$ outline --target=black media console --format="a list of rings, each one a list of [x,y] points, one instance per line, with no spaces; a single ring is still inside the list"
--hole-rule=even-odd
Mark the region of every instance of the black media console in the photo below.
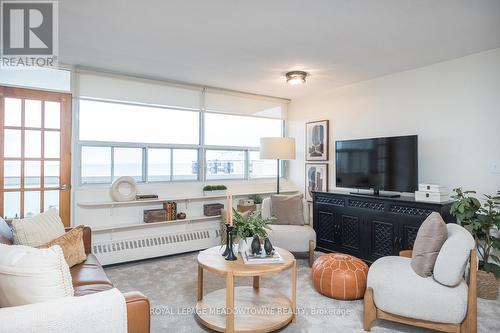
[[[317,249],[326,252],[340,252],[353,255],[370,263],[383,256],[398,255],[400,250],[412,249],[420,224],[433,212],[439,212],[442,216],[446,223],[455,223],[455,218],[448,213],[452,202],[439,203],[417,202],[411,197],[389,198],[339,192],[315,192],[313,196],[313,225],[317,235]]]

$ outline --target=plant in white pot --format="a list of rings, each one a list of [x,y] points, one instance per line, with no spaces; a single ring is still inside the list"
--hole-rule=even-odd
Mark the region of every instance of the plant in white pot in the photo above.
[[[214,195],[225,195],[227,190],[227,187],[224,185],[207,185],[203,187],[203,193],[205,196]]]
[[[275,219],[273,217],[267,218],[262,218],[260,212],[255,211],[248,214],[244,214],[240,213],[233,209],[233,225],[234,227],[233,232],[235,236],[238,241],[238,252],[243,253],[250,248],[254,235],[258,235],[262,239],[266,238],[270,229],[268,224]]]
[[[496,299],[498,294],[498,282],[497,277],[500,277],[500,259],[494,253],[495,250],[500,250],[500,237],[498,237],[498,232],[500,228],[500,190],[496,195],[485,195],[485,203],[482,205],[480,201],[471,195],[477,193],[474,191],[464,191],[460,188],[456,188],[452,197],[455,201],[450,208],[450,213],[457,218],[457,221],[471,232],[474,237],[479,257],[479,270],[477,275],[478,291],[478,297],[489,299]]]

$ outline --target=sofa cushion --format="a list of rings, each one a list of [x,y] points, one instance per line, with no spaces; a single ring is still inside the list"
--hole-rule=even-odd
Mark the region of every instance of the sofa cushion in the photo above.
[[[0,243],[3,244],[8,244],[8,245],[12,244],[13,238],[12,230],[11,229],[5,220],[1,217],[0,218]]]
[[[74,296],[83,296],[108,290],[112,289],[113,287],[112,285],[106,284],[91,284],[89,285],[85,285],[75,286],[74,289]]]
[[[439,252],[447,237],[447,231],[446,224],[439,213],[433,211],[425,220],[420,227],[415,240],[412,255],[411,266],[417,274],[423,277],[431,276],[433,271],[434,265]]]
[[[272,224],[274,225],[269,225],[271,229],[268,233],[268,236],[273,245],[280,247],[292,252],[305,252],[309,251],[309,241],[311,240],[316,241],[316,236],[315,232],[313,228],[307,225],[300,226],[296,225],[276,225]]]
[[[277,219],[272,224],[287,225],[297,225],[301,226],[304,225],[304,221],[303,202],[303,194],[297,195],[271,195],[271,215]]]
[[[88,259],[80,264],[73,266],[70,270],[73,281],[73,286],[76,287],[84,285],[102,284],[106,284],[112,286],[112,284],[101,265],[98,261],[93,254],[89,254]]]
[[[434,268],[434,279],[440,283],[447,286],[454,286],[460,283],[463,279],[466,266],[470,257],[471,250],[475,248],[475,242],[473,237],[466,229],[459,225],[455,224],[447,224],[448,237],[438,254]]]
[[[83,237],[84,226],[82,225],[72,229],[61,236],[49,242],[38,247],[39,248],[47,248],[54,245],[58,245],[62,248],[64,255],[65,259],[70,267],[83,262],[87,257],[84,246]]]
[[[69,268],[66,262],[61,248],[57,245],[47,249],[41,249],[25,246],[8,245],[0,244],[0,307],[17,306],[47,301],[63,297],[73,296],[73,288]]]
[[[14,244],[19,245],[23,245],[35,247],[44,244],[57,238],[65,233],[64,226],[59,216],[59,212],[55,209],[50,209],[50,210],[30,218],[21,219],[12,221]]]
[[[461,323],[465,317],[467,310],[467,295],[468,289],[464,279],[455,287],[444,286],[434,281],[433,277],[421,277],[414,272],[410,265],[411,258],[388,256],[376,260],[371,266],[368,273],[367,286],[373,289],[375,303],[378,308],[389,313],[417,319],[445,323]]]

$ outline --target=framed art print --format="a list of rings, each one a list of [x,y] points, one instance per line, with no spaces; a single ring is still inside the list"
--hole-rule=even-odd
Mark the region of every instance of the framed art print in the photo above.
[[[306,161],[328,161],[328,153],[329,149],[328,144],[329,139],[328,135],[329,127],[329,120],[321,120],[323,121],[318,121],[306,123]]]
[[[312,191],[328,191],[328,164],[324,163],[318,164],[306,163],[305,172],[305,197],[307,201],[312,201]]]

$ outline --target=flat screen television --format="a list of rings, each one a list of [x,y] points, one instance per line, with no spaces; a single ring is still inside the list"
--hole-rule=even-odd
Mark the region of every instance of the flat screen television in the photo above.
[[[416,190],[418,186],[418,138],[416,134],[409,136],[403,136],[350,140],[336,141],[336,187],[363,189],[373,189],[376,196],[381,191],[412,192]]]

